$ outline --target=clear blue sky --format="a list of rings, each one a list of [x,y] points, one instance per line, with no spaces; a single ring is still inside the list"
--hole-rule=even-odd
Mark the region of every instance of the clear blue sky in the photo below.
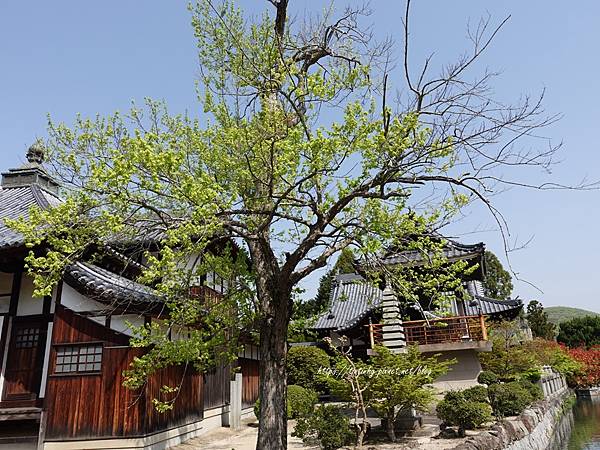
[[[199,106],[195,100],[194,81],[197,77],[195,46],[185,1],[116,1],[90,2],[61,0],[52,2],[0,2],[0,168],[4,170],[23,161],[25,151],[37,136],[44,137],[48,112],[55,120],[70,122],[78,114],[93,115],[126,110],[132,100],[140,101],[146,96],[166,100],[172,111],[193,111]],[[567,6],[561,2],[504,0],[456,0],[451,2],[421,0],[414,2],[413,31],[415,59],[434,51],[438,62],[451,61],[466,47],[466,23],[488,13],[498,22],[510,13],[512,18],[481,64],[504,72],[496,85],[497,98],[508,101],[522,94],[535,94],[547,88],[546,106],[549,111],[563,114],[564,118],[545,133],[556,141],[564,141],[560,164],[554,168],[553,179],[565,183],[575,183],[584,177],[600,179],[600,154],[596,137],[600,115],[600,96],[596,83],[600,69],[598,56],[600,3],[592,0],[580,1]],[[597,229],[600,218],[600,192],[540,192],[513,190],[498,198],[496,202],[509,220],[513,239],[524,241],[534,237],[528,247],[511,255],[512,266],[520,275],[540,288],[543,293],[517,281],[515,293],[526,299],[537,297],[546,305],[568,305],[600,311],[598,259],[600,244]],[[502,247],[496,232],[466,234],[473,230],[487,230],[494,227],[493,220],[475,208],[468,217],[450,230],[466,242],[485,241],[490,249],[501,255]],[[374,20],[378,33],[399,36],[403,2],[373,0]],[[322,5],[318,0],[291,0],[292,7],[299,12]],[[265,0],[244,0],[242,5],[257,9],[269,6]]]

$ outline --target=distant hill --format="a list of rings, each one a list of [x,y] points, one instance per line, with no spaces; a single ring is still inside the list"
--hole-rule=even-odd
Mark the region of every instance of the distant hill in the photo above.
[[[560,306],[554,307],[547,307],[543,310],[548,314],[548,318],[551,323],[557,324],[578,317],[588,316],[589,315],[594,316],[598,316],[599,314],[595,312],[577,308],[568,307]]]

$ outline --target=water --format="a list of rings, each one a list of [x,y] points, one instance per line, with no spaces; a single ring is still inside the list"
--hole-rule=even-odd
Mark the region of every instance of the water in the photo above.
[[[600,450],[600,399],[592,400],[588,400],[578,399],[572,410],[565,414],[555,433],[554,443],[550,450]]]

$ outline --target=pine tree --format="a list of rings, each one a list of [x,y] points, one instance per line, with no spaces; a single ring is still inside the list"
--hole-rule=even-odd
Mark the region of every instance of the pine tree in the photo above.
[[[505,270],[502,264],[496,255],[493,252],[485,250],[484,261],[486,271],[486,275],[483,282],[484,292],[486,296],[494,299],[505,300],[509,300],[513,289],[512,278],[509,272]]]
[[[540,337],[549,340],[554,339],[555,334],[554,325],[548,321],[548,316],[540,302],[536,300],[529,301],[527,308],[527,320],[534,336],[535,337]]]

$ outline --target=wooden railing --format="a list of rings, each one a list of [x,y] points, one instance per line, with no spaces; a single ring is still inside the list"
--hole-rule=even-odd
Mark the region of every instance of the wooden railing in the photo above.
[[[422,320],[416,321],[404,321],[401,324],[407,345],[413,344],[424,345],[450,343],[455,342],[484,341],[488,341],[487,330],[484,316],[458,316],[454,317],[426,321]],[[383,343],[383,324],[368,324],[370,342],[372,346]]]

